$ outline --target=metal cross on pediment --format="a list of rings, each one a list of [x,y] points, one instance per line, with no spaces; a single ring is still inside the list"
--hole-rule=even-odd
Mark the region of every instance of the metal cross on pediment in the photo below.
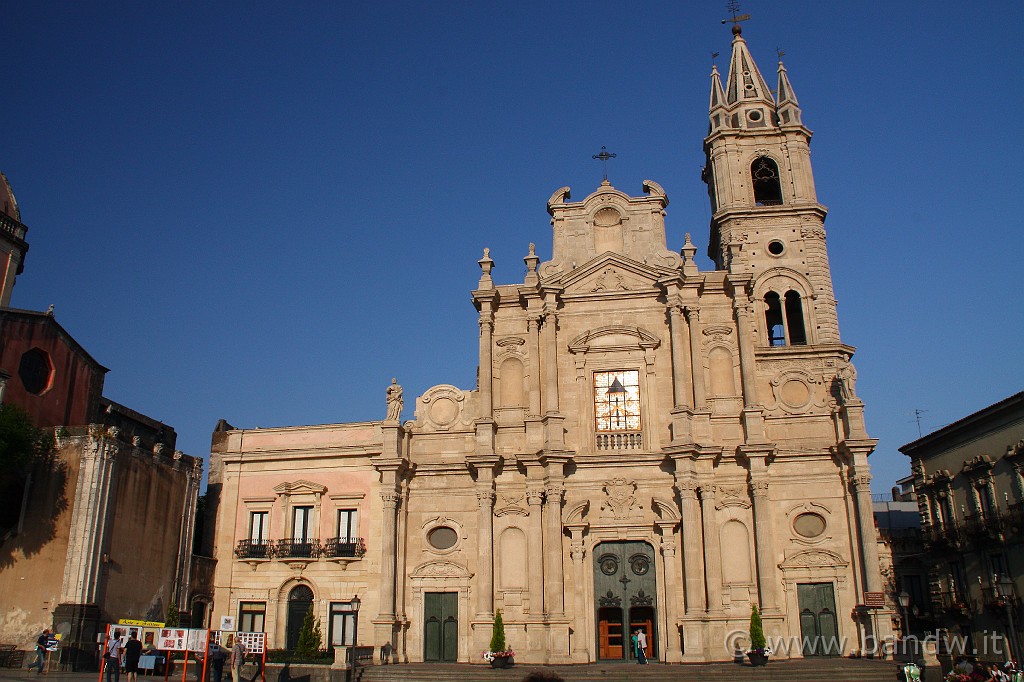
[[[608,152],[606,146],[602,145],[600,153],[592,156],[593,159],[600,160],[603,165],[603,181],[608,181],[607,166],[607,160],[617,157],[617,154]]]
[[[731,13],[731,18],[724,19],[720,22],[723,24],[730,22],[734,24],[734,27],[738,27],[739,23],[751,19],[750,14],[745,14],[739,15],[738,13],[740,8],[738,0],[730,0],[727,4],[727,11]]]

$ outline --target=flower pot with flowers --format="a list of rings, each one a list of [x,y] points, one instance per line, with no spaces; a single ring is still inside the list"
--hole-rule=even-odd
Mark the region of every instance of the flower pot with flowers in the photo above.
[[[762,666],[767,664],[768,658],[772,652],[767,645],[763,630],[763,626],[761,616],[758,608],[756,604],[753,604],[750,622],[750,648],[745,652],[752,666]]]
[[[492,636],[489,650],[483,653],[483,659],[490,663],[492,668],[506,668],[513,665],[515,652],[510,649],[506,646],[504,627],[500,609],[495,614],[492,630]]]

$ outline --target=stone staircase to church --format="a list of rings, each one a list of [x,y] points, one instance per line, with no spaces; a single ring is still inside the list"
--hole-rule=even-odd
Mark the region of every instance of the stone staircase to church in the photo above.
[[[897,669],[891,661],[880,661],[839,658],[772,660],[767,666],[758,668],[730,663],[664,665],[655,663],[644,667],[625,663],[554,666],[543,666],[519,664],[504,670],[477,665],[455,664],[418,664],[371,666],[361,669],[360,682],[519,682],[529,671],[544,670],[557,674],[566,682],[821,682],[895,682]]]

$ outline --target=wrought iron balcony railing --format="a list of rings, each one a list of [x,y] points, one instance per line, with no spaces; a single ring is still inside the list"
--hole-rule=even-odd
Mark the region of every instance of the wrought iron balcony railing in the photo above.
[[[239,559],[269,559],[273,554],[273,541],[265,540],[257,540],[247,539],[239,541],[235,549],[235,556]]]
[[[330,558],[357,558],[361,557],[365,554],[366,548],[363,538],[347,537],[337,537],[326,540],[322,548],[322,556]]]
[[[973,603],[970,597],[956,590],[944,591],[933,594],[933,600],[941,610],[954,615],[968,615],[973,609]]]
[[[275,551],[276,558],[317,558],[320,554],[321,549],[318,538],[287,538],[278,540]]]

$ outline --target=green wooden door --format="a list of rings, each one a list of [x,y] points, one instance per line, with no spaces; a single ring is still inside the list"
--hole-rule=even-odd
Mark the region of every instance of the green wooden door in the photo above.
[[[635,653],[630,645],[630,634],[640,628],[645,631],[647,639],[647,657],[656,660],[658,649],[655,630],[657,585],[655,576],[654,549],[645,542],[603,542],[596,546],[593,554],[595,562],[594,570],[597,646],[598,658],[603,660],[628,659],[635,660]]]
[[[458,592],[426,592],[424,596],[424,661],[429,662],[456,662],[458,655]]]
[[[842,654],[838,631],[833,584],[829,583],[797,584],[803,656],[837,656]]]

